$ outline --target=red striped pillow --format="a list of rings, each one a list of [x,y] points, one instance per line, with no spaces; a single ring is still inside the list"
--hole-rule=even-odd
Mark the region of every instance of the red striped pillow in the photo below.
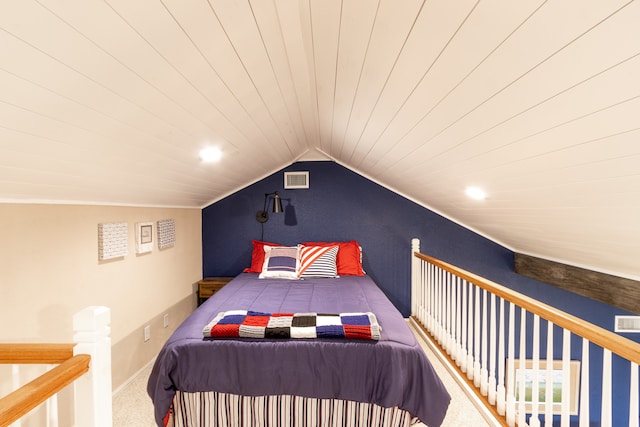
[[[338,252],[338,246],[310,246],[300,245],[299,260],[299,277],[303,278],[320,277],[330,278],[337,277],[336,257]]]
[[[338,245],[339,249],[337,257],[337,274],[341,276],[346,275],[364,276],[365,273],[362,267],[362,251],[358,242],[354,240],[346,242],[304,242],[303,245],[316,246],[331,246]]]

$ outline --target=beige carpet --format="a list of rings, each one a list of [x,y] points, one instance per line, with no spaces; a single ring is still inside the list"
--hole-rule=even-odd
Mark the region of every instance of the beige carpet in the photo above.
[[[113,427],[154,427],[152,403],[146,392],[147,380],[151,370],[151,363],[145,368],[138,375],[115,395],[113,401]],[[436,356],[431,351],[418,335],[418,339],[452,397],[452,400],[442,427],[465,427],[469,426],[478,427],[493,426],[489,424],[476,408]]]
[[[146,391],[147,381],[151,371],[152,363],[150,363],[131,381],[113,396],[113,427],[156,427],[153,415],[153,405]]]

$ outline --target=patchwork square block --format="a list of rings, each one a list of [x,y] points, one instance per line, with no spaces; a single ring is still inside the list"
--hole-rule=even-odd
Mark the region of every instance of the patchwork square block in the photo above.
[[[370,320],[367,314],[361,314],[357,315],[341,315],[341,320],[343,324],[352,325],[371,325]]]
[[[342,324],[341,316],[337,314],[318,314],[316,321],[316,326],[320,327],[321,326],[331,326],[335,325],[340,327]]]
[[[316,317],[315,313],[304,313],[302,314],[296,314],[293,316],[292,325],[294,327],[305,327],[316,326]]]
[[[271,316],[267,326],[269,328],[289,328],[293,326],[292,321],[293,323],[293,315],[288,315],[280,316],[275,314]]]

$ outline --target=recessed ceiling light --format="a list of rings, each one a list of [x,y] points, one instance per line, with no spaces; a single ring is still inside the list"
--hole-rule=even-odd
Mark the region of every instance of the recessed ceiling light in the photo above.
[[[466,195],[474,199],[479,200],[483,200],[487,197],[486,196],[485,192],[481,189],[477,187],[467,187],[465,191]]]
[[[218,161],[221,157],[222,153],[220,149],[215,147],[209,147],[203,149],[199,152],[199,156],[202,161],[207,162],[213,162]]]

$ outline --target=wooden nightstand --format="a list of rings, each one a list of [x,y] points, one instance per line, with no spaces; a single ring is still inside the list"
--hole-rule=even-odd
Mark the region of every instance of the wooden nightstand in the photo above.
[[[203,279],[198,282],[198,305],[202,304],[205,300],[213,295],[230,281],[234,278],[232,277],[209,277]]]

